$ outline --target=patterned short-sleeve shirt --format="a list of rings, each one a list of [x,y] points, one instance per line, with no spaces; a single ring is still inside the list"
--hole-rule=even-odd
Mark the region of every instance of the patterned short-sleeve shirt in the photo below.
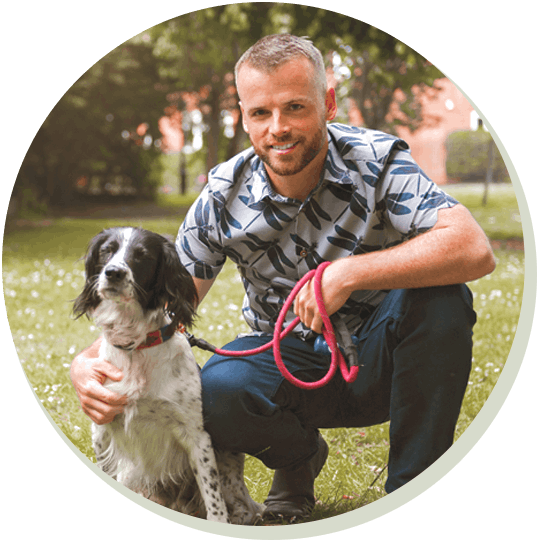
[[[323,262],[389,248],[430,229],[436,223],[438,209],[450,207],[458,203],[437,187],[424,173],[410,155],[409,147],[403,140],[381,132],[337,124],[328,124],[329,146],[326,161],[318,184],[305,201],[283,197],[273,190],[263,164],[251,147],[210,172],[207,185],[188,213],[179,231],[177,245],[182,262],[193,276],[202,279],[213,279],[229,257],[237,266],[245,289],[243,316],[254,334],[272,333],[279,313],[290,291],[300,278]],[[359,290],[352,294],[340,311],[351,331],[357,330],[388,292]],[[293,332],[305,339],[312,332],[300,325]],[[289,323],[294,317],[291,311],[286,318]]]

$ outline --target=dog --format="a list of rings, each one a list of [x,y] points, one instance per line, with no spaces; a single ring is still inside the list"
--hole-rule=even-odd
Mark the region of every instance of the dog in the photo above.
[[[222,451],[215,453],[210,438],[203,425],[200,375],[187,336],[175,330],[192,326],[198,299],[193,280],[181,263],[174,244],[163,236],[140,228],[124,227],[106,229],[92,239],[85,257],[85,284],[72,309],[76,318],[87,315],[102,329],[103,337],[99,355],[123,371],[123,379],[117,383],[107,379],[104,386],[129,398],[123,413],[106,425],[92,425],[92,441],[99,467],[126,487],[153,501],[180,512],[198,516],[211,521],[239,524],[256,524],[261,516],[264,507],[251,499],[243,479],[244,455]]]

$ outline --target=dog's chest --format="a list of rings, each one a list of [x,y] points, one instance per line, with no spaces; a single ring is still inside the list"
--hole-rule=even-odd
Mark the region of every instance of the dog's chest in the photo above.
[[[195,397],[200,397],[201,393],[199,370],[189,346],[184,337],[177,335],[164,344],[143,350],[128,352],[114,347],[104,341],[101,350],[101,356],[108,360],[122,371],[123,377],[121,381],[114,381],[107,379],[104,385],[111,390],[129,398],[129,402],[132,403],[142,398],[175,402],[189,400]]]

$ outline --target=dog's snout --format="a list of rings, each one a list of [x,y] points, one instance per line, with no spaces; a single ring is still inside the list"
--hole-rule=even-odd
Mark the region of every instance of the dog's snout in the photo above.
[[[126,275],[127,271],[121,267],[115,266],[110,266],[105,269],[105,275],[109,281],[114,282],[118,282],[124,279]]]

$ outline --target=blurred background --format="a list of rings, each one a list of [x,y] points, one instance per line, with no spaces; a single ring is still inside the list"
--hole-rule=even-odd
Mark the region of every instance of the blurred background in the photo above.
[[[394,133],[407,140],[418,163],[438,185],[470,182],[482,187],[481,196],[485,205],[490,184],[510,183],[506,168],[493,140],[469,102],[438,69],[404,43],[366,23],[327,10],[294,4],[257,2],[217,6],[177,17],[151,28],[123,43],[90,68],[61,98],[38,131],[21,166],[9,206],[7,223],[46,216],[92,215],[103,209],[150,206],[163,211],[188,207],[205,184],[209,169],[249,146],[248,136],[243,132],[233,74],[234,65],[243,52],[265,34],[285,32],[310,37],[325,57],[329,85],[336,89],[339,111],[336,121]]]

